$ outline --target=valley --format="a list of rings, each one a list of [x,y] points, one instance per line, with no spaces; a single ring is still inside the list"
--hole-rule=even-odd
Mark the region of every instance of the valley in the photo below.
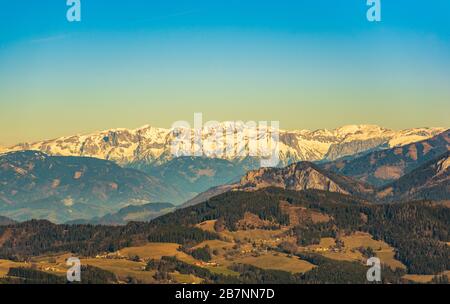
[[[232,283],[244,284],[279,283],[299,284],[314,283],[366,283],[367,259],[375,256],[381,260],[383,283],[431,283],[448,281],[450,265],[449,231],[450,219],[450,197],[448,156],[450,143],[449,130],[432,137],[398,147],[383,147],[328,162],[294,162],[278,168],[257,168],[252,160],[242,160],[238,163],[228,160],[182,157],[170,160],[146,171],[117,164],[111,161],[82,156],[53,156],[37,151],[6,152],[0,156],[0,283],[65,283],[66,261],[71,256],[80,259],[87,282],[115,284]],[[188,200],[183,204],[178,204],[189,191]],[[379,172],[389,173],[381,181]]]
[[[83,226],[75,225],[61,227],[44,223],[37,225],[32,223],[4,226],[0,228],[0,256],[8,267],[29,267],[57,275],[64,269],[65,260],[69,255],[80,257],[82,264],[111,272],[119,283],[172,283],[269,282],[273,279],[288,282],[323,282],[352,283],[363,282],[366,267],[364,263],[368,256],[378,256],[384,266],[385,282],[398,283],[418,278],[424,280],[420,275],[435,277],[446,272],[449,266],[448,230],[450,211],[444,204],[416,203],[374,206],[346,195],[315,190],[298,192],[272,188],[252,192],[236,192],[226,193],[201,204],[176,211],[158,218],[147,224],[129,224],[124,227],[90,227],[91,231],[102,238],[100,243],[91,238],[86,240],[80,232],[84,231]],[[39,240],[41,235],[53,234],[56,239],[43,247]],[[20,232],[28,227],[42,227],[26,234]],[[341,274],[334,278],[325,276],[331,270]],[[430,236],[424,228],[432,225],[434,234]],[[403,216],[408,216],[409,222],[398,222]],[[12,263],[3,260],[9,256],[16,262]],[[79,240],[74,243],[71,235],[78,235]],[[63,252],[64,248],[70,249],[73,253]]]

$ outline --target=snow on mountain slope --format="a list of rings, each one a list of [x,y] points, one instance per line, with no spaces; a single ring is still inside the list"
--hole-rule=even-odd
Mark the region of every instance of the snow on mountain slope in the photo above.
[[[324,157],[324,159],[331,161],[347,156],[351,156],[360,153],[376,149],[391,148],[406,145],[418,141],[425,140],[445,131],[445,128],[417,128],[398,131],[387,129],[374,125],[349,125],[334,130],[334,135],[341,140],[336,144],[332,144]]]
[[[112,129],[85,135],[78,135],[31,143],[18,144],[3,151],[38,150],[50,155],[63,156],[86,156],[115,161],[117,163],[123,165],[137,164],[160,165],[172,159],[171,146],[175,136],[173,130],[153,127],[147,125],[134,130],[124,129]],[[442,128],[419,128],[396,131],[373,125],[350,125],[332,130],[322,129],[313,131],[305,130],[289,131],[281,130],[279,147],[280,165],[286,165],[293,162],[304,161],[332,160],[375,149],[390,148],[429,138],[446,130]],[[229,153],[225,155],[214,155],[213,150],[218,148],[208,140],[208,134],[203,134],[204,152],[217,158],[222,158],[232,161],[241,161],[244,157],[239,152],[239,142],[233,143]],[[238,136],[243,136],[241,129],[233,132]],[[266,137],[261,137],[257,141],[263,141]],[[222,134],[222,140],[227,134]],[[249,148],[247,143],[244,148]]]
[[[144,160],[153,161],[160,157],[166,149],[169,130],[146,126],[134,130],[122,129],[115,129],[107,130],[87,135],[77,135],[38,142],[30,144],[26,143],[17,145],[9,149],[10,151],[29,150],[36,150],[41,151],[50,155],[65,156],[86,156],[115,161],[120,164],[125,164],[140,160]]]
[[[383,186],[396,180],[404,175],[409,173],[425,163],[450,150],[450,129],[431,138],[399,147],[394,147],[390,149],[378,150],[365,154],[361,156],[347,159],[340,159],[335,161],[322,164],[323,168],[339,174],[355,178],[356,179],[377,186]]]
[[[420,141],[425,140],[430,138],[430,130],[432,129],[426,128],[416,128],[414,129],[403,130],[396,133],[389,141],[389,147],[396,147],[401,146]],[[443,128],[433,128],[438,132],[433,134],[433,136],[443,132],[446,130]]]

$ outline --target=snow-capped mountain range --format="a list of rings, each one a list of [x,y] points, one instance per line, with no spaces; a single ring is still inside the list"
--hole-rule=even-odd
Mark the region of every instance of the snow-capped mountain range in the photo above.
[[[174,158],[171,152],[171,148],[175,137],[175,130],[171,129],[157,128],[147,125],[133,130],[127,129],[112,129],[85,135],[77,135],[30,143],[24,143],[2,149],[0,153],[25,150],[37,150],[53,156],[86,156],[109,160],[125,166],[134,164],[157,165],[163,164]],[[284,130],[279,131],[279,157],[281,161],[280,166],[299,161],[309,161],[332,160],[375,149],[391,148],[430,138],[444,131],[444,128],[416,128],[397,131],[380,127],[375,125],[349,125],[332,130],[321,129],[313,131],[307,130],[296,130],[292,131]],[[243,158],[238,152],[239,147],[233,147],[234,153],[228,153],[218,157],[233,161],[239,161]],[[203,138],[205,142],[203,148],[206,153],[215,147],[208,144],[208,132],[203,132]],[[235,129],[234,134],[244,131]],[[226,141],[225,134],[221,134],[222,139]],[[265,138],[258,138],[258,140],[265,140]]]

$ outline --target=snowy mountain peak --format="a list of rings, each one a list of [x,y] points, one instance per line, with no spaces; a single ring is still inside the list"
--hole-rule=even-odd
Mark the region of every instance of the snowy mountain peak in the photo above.
[[[364,132],[371,132],[369,133],[376,132],[381,133],[389,130],[385,129],[376,125],[368,125],[362,124],[364,125],[348,125],[340,127],[334,130],[337,134],[344,135],[359,133]]]
[[[87,134],[64,137],[32,143],[19,144],[2,151],[38,150],[50,155],[73,156],[86,156],[112,160],[122,165],[132,165],[136,163],[150,165],[162,164],[172,159],[171,148],[175,138],[174,130],[155,127],[148,125],[133,129],[116,128]],[[426,139],[443,132],[444,128],[419,128],[396,131],[387,129],[374,125],[348,125],[333,130],[321,129],[313,131],[307,130],[280,130],[279,157],[281,161],[280,165],[284,165],[294,162],[303,161],[332,160],[374,149],[387,148],[404,145],[409,143]],[[226,137],[230,124],[226,122],[220,124],[221,130],[227,130],[218,137],[229,145],[234,145],[230,150],[234,153],[226,153],[217,157],[235,161],[243,160],[238,147],[240,143],[227,142]],[[208,141],[209,132],[202,132],[204,155],[214,155],[210,151],[218,148]],[[237,128],[230,131],[237,135],[245,137],[244,128]],[[265,136],[257,138],[265,141]]]

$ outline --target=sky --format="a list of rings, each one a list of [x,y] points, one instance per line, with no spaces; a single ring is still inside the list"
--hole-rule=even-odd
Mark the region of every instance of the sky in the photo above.
[[[0,146],[121,127],[134,128],[148,124],[158,127],[170,127],[175,121],[184,120],[192,123],[194,112],[203,112],[203,120],[279,121],[281,129],[304,129],[333,128],[350,124],[375,124],[394,129],[431,126],[450,127],[450,0],[381,0],[381,22],[368,22],[366,0],[258,0],[211,0],[207,1],[157,0],[81,0],[81,22],[68,22],[66,18],[66,0],[0,0]]]

